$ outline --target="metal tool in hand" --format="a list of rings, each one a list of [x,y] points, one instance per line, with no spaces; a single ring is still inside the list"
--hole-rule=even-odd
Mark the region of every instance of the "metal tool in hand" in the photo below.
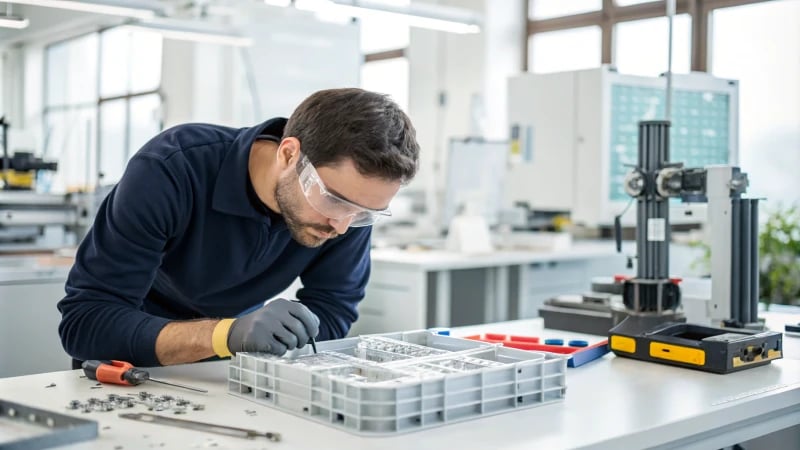
[[[214,424],[208,423],[168,417],[145,413],[120,413],[119,417],[132,420],[171,426],[199,431],[209,432],[233,437],[237,437],[251,439],[259,437],[264,437],[273,442],[278,442],[282,439],[280,434],[271,432],[261,432],[249,429]]]
[[[91,379],[96,380],[102,383],[107,383],[123,385],[138,385],[146,381],[150,381],[203,393],[207,393],[207,390],[157,379],[150,378],[149,372],[135,367],[128,362],[113,360],[87,360],[82,363],[82,367],[86,376]]]

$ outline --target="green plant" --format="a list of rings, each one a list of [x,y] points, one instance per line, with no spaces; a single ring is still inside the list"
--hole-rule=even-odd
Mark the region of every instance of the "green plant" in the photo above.
[[[760,299],[768,305],[772,303],[787,304],[800,304],[800,208],[796,205],[785,209],[778,208],[769,213],[768,220],[762,228],[759,237],[759,250],[760,264],[759,277]]]
[[[701,273],[704,276],[710,276],[711,270],[711,249],[709,244],[701,240],[695,240],[688,242],[689,248],[698,249],[703,253],[693,260],[690,265],[690,270]]]

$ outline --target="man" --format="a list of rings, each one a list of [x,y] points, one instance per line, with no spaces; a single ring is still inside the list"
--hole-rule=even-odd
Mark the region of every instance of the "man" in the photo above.
[[[118,359],[144,366],[179,364],[245,351],[261,351],[281,355],[287,350],[303,347],[313,336],[323,340],[344,337],[355,320],[369,274],[371,224],[388,213],[388,205],[400,187],[416,174],[419,149],[411,121],[387,96],[357,89],[333,89],[318,92],[305,99],[288,120],[277,117],[253,128],[235,129],[204,124],[181,125],[165,131],[146,144],[129,162],[125,174],[100,207],[93,226],[79,248],[66,285],[66,297],[57,304],[62,315],[59,331],[65,350],[76,359]],[[297,292],[298,301],[279,299],[260,305],[288,287],[299,275],[304,287]]]

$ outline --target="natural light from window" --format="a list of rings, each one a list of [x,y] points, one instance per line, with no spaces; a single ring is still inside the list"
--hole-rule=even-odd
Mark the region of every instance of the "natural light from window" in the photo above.
[[[404,111],[408,111],[409,83],[409,64],[407,58],[393,58],[363,64],[361,71],[361,88],[372,91],[389,94],[392,98]]]
[[[410,37],[410,28],[408,24],[395,20],[378,18],[378,16],[360,20],[361,30],[361,49],[363,54],[375,53],[383,51],[404,48],[409,45]],[[384,0],[380,2],[394,6],[405,6],[409,4],[411,0]]]
[[[529,17],[533,19],[544,19],[577,14],[595,11],[599,11],[602,7],[602,0],[534,0],[529,3]]]
[[[800,166],[800,27],[797,22],[800,17],[800,0],[784,0],[716,10],[713,14],[711,57],[711,70],[714,75],[739,80],[740,165],[750,178],[749,194],[768,198],[767,208],[793,202],[800,203],[800,178],[797,173]]]
[[[601,29],[595,26],[534,34],[529,39],[529,70],[538,73],[544,73],[600,67],[601,57]]]
[[[657,76],[667,71],[668,61],[668,20],[666,16],[657,18],[620,23],[615,26],[615,65],[620,73],[649,76]],[[688,73],[690,69],[691,45],[691,17],[687,14],[675,15],[673,22],[673,37],[672,72],[677,73]]]

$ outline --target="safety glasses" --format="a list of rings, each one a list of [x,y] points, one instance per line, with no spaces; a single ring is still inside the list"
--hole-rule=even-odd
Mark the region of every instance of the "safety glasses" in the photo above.
[[[350,219],[350,227],[360,227],[372,225],[379,220],[381,216],[391,216],[389,209],[375,210],[359,206],[328,191],[315,168],[303,153],[300,158],[296,167],[301,188],[309,204],[318,212],[326,217],[340,221]]]

